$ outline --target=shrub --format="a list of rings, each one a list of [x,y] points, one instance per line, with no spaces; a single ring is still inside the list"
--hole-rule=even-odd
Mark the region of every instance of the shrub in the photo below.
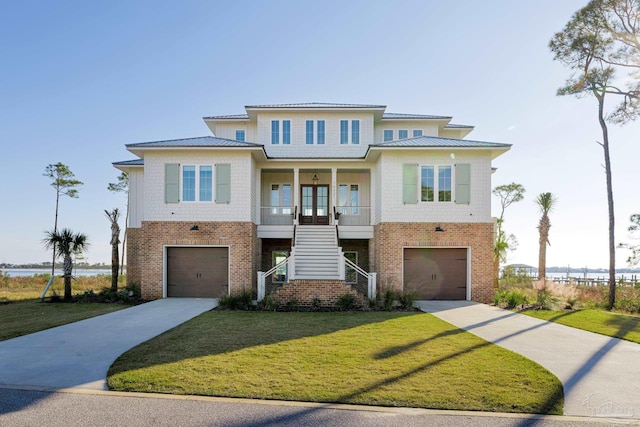
[[[263,299],[263,300],[258,303],[257,307],[259,310],[268,311],[275,311],[278,309],[279,305],[275,299],[270,295],[266,295]]]
[[[626,312],[631,313],[640,313],[640,298],[633,299],[629,297],[624,297],[618,299],[615,304],[615,309]]]
[[[300,311],[300,304],[298,300],[294,298],[290,300],[285,303],[285,307],[287,311]]]
[[[140,283],[136,281],[136,282],[127,283],[126,288],[128,291],[133,292],[133,296],[137,297],[141,297],[141,287]]]
[[[356,296],[350,293],[347,293],[340,296],[335,304],[338,309],[342,311],[348,311],[354,309],[356,306]]]
[[[509,309],[520,307],[528,303],[528,299],[526,295],[522,293],[517,290],[504,290],[496,292],[494,296],[494,301],[495,305],[505,307]]]
[[[388,287],[380,297],[381,301],[380,302],[381,305],[383,310],[387,311],[391,311],[393,309],[394,303],[396,299],[396,292],[389,288]]]
[[[557,299],[551,293],[546,290],[542,290],[537,293],[536,300],[533,307],[537,310],[550,310],[554,309]]]
[[[253,301],[253,293],[247,290],[243,290],[243,291],[237,294],[231,295],[226,295],[218,299],[218,306],[221,308],[231,310],[249,310],[253,308],[252,299]]]
[[[319,297],[314,297],[312,301],[312,309],[317,310],[321,309],[322,307],[322,302]]]
[[[399,295],[399,300],[400,304],[403,309],[411,309],[413,308],[413,304],[416,298],[417,294],[414,292],[404,292]]]

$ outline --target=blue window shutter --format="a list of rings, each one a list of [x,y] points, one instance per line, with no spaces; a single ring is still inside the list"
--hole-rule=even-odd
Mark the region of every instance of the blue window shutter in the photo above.
[[[230,164],[215,164],[216,174],[216,179],[215,183],[216,187],[216,203],[230,203]]]
[[[418,190],[417,186],[418,182],[418,164],[403,164],[403,204],[418,204]]]
[[[455,204],[470,204],[470,164],[455,164]]]
[[[179,203],[179,178],[180,168],[179,164],[165,164],[165,203]]]

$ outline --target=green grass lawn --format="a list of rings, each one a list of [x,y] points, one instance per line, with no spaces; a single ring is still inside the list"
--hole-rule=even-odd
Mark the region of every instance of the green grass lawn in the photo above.
[[[71,303],[41,303],[37,300],[25,300],[16,302],[0,304],[0,341],[39,331],[122,309],[128,307],[120,304],[101,304],[93,303],[89,304]]]
[[[533,317],[600,334],[630,341],[640,344],[640,317],[613,313],[601,310],[589,309],[590,310],[567,311],[533,310],[520,311],[520,313]]]
[[[208,312],[125,353],[110,368],[107,379],[110,390],[150,392],[375,405],[487,411],[561,414],[563,406],[562,385],[556,377],[539,365],[519,355],[491,344],[428,314],[388,312],[322,313],[234,312],[217,310]]]

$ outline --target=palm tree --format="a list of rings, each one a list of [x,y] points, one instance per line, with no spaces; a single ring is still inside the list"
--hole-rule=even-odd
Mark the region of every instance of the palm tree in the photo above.
[[[539,250],[538,273],[539,280],[542,280],[544,286],[546,278],[546,249],[547,245],[550,245],[549,238],[549,233],[551,225],[548,215],[554,208],[557,200],[552,193],[548,192],[539,194],[535,200],[542,215],[540,219],[537,227],[539,231]]]
[[[89,247],[87,240],[87,236],[81,233],[75,233],[71,230],[66,228],[59,231],[54,230],[45,232],[45,237],[42,242],[47,249],[54,249],[56,254],[59,258],[63,258],[64,296],[65,301],[71,301],[71,283],[73,264],[72,255],[76,254],[80,254]]]

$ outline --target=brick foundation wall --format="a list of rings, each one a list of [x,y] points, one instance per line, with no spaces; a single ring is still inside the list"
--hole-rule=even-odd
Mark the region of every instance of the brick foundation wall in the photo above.
[[[492,301],[493,295],[493,252],[494,230],[493,223],[380,223],[374,227],[374,269],[378,274],[377,288],[382,291],[388,288],[399,290],[403,289],[402,275],[404,247],[470,247],[471,263],[471,299],[479,302],[488,303]],[[435,232],[436,226],[440,226],[445,232]]]
[[[312,307],[315,299],[319,299],[321,307],[334,307],[340,296],[347,294],[355,295],[358,306],[364,306],[364,297],[355,290],[354,288],[340,280],[293,280],[277,289],[275,291],[272,296],[279,304],[284,305],[288,302],[294,300],[302,307]]]
[[[142,272],[141,267],[143,263],[141,259],[142,253],[142,234],[140,228],[127,228],[126,249],[126,275],[127,285],[132,286],[135,284],[141,284],[142,276]]]
[[[256,292],[256,269],[259,262],[256,258],[260,250],[260,241],[257,237],[256,226],[250,222],[197,222],[199,230],[195,231],[190,230],[195,222],[168,222],[143,222],[141,228],[135,230],[129,244],[128,269],[128,282],[138,279],[141,286],[142,297],[146,299],[157,299],[163,297],[163,246],[189,246],[194,245],[217,246],[228,246],[230,259],[229,272],[230,281],[229,286],[231,295],[246,290]],[[133,272],[130,278],[129,272]]]

